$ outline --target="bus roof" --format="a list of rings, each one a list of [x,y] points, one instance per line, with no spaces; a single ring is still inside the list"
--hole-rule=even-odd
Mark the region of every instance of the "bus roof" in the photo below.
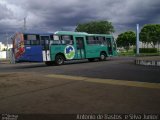
[[[81,32],[67,31],[61,31],[51,32],[53,33],[49,32],[30,32],[26,31],[28,32],[17,32],[15,33],[29,34],[42,35],[50,35],[54,34],[67,35],[81,35],[94,36],[102,36],[113,37],[113,35],[111,34],[89,34],[85,32]]]
[[[44,32],[16,32],[16,33],[29,34],[42,35],[50,35],[54,33]]]
[[[90,36],[104,36],[113,37],[113,35],[111,34],[87,34]]]
[[[88,33],[84,32],[79,32],[67,31],[57,31],[53,34],[59,34],[72,35],[88,35]]]
[[[57,31],[53,34],[67,35],[81,35],[94,36],[102,36],[113,37],[113,35],[111,34],[89,34],[85,32],[80,32],[66,31]]]

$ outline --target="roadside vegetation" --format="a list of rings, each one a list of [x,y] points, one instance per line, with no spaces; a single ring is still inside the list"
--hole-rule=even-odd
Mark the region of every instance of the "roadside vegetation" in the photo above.
[[[131,49],[127,51],[125,50],[120,50],[122,51],[118,50],[118,56],[136,56],[136,52],[135,54],[134,49]],[[139,53],[139,56],[160,56],[160,51],[153,53],[147,52],[149,53]]]
[[[160,24],[148,24],[143,26],[140,32],[140,36],[141,48],[139,49],[140,53],[139,56],[159,56],[160,54]],[[121,56],[136,56],[136,35],[135,31],[133,31],[129,30],[118,35],[117,39],[116,40],[118,51],[118,55]],[[93,34],[111,34],[115,31],[114,27],[111,22],[107,21],[90,21],[92,22],[78,24],[75,30],[75,31],[80,32],[85,32]]]
[[[140,40],[141,44],[142,44],[140,49],[139,50],[140,53],[139,56],[159,56],[160,54],[160,24],[150,24],[143,26],[143,27],[140,32]],[[135,47],[136,41],[136,33],[133,31],[128,31],[123,33],[122,33],[118,35],[117,39],[118,53],[119,56],[135,56],[136,54],[136,45]]]
[[[89,22],[80,24],[78,24],[75,30],[77,32],[86,32],[90,34],[110,34],[114,32],[114,30],[115,32],[114,27],[111,22],[107,21],[93,21]]]

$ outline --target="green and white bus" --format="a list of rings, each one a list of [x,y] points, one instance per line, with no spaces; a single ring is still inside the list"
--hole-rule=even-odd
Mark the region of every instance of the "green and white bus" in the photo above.
[[[65,63],[63,62],[69,60],[73,60],[88,59],[89,61],[93,61],[98,58],[101,62],[102,61],[106,60],[106,57],[112,56],[116,56],[117,54],[116,47],[116,43],[114,40],[113,35],[99,34],[90,34],[83,32],[76,32],[62,31],[58,31],[54,33],[52,42],[51,40],[50,43],[50,61],[45,61],[46,65],[51,65],[55,63],[57,65],[61,65]]]
[[[116,43],[114,40],[113,35],[101,34],[90,34],[83,32],[78,32],[62,31],[58,31],[54,33],[16,33],[12,39],[13,39],[13,51],[14,55],[13,55],[16,62],[24,62],[22,61],[29,62],[45,62],[47,66],[48,65],[54,65],[52,64],[61,65],[66,61],[71,60],[75,60],[88,59],[89,61],[93,61],[98,58],[100,61],[104,61],[107,57],[112,56],[116,56],[117,54],[116,47]]]

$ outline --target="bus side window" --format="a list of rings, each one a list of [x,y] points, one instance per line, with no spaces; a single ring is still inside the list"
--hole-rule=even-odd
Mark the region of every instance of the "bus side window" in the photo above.
[[[27,45],[39,45],[40,44],[39,37],[38,35],[29,35],[25,34],[24,37],[24,44]]]
[[[74,44],[73,40],[73,36],[69,35],[62,35],[61,38],[62,44],[68,44],[73,45]]]
[[[31,45],[39,45],[41,43],[37,40],[31,40]]]
[[[40,43],[41,45],[45,45],[45,40],[41,40]]]
[[[52,45],[60,45],[61,44],[60,37],[57,35],[52,35],[54,36],[50,38],[54,40],[51,40],[50,43]]]
[[[24,40],[24,45],[30,45],[30,40]]]
[[[24,45],[30,45],[30,40],[27,39],[27,35],[25,34],[23,35],[24,39]]]
[[[27,35],[27,40],[37,40],[36,35]]]
[[[97,37],[96,38],[97,41],[95,42],[98,44],[106,44],[106,42],[105,37],[101,36],[99,36]]]
[[[61,41],[59,40],[54,40],[49,42],[51,42],[51,45],[60,45],[61,43]]]
[[[87,44],[96,44],[96,40],[94,36],[87,36],[86,39]]]
[[[102,41],[103,44],[106,45],[107,45],[107,39],[106,41],[105,36]]]

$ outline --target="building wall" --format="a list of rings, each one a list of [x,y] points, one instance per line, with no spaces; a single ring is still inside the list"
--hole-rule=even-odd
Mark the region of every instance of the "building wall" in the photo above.
[[[7,45],[6,45],[1,42],[0,43],[0,59],[9,59],[9,51],[4,51],[4,49],[7,49]],[[12,48],[12,44],[8,44],[8,49]]]
[[[6,59],[7,55],[6,57],[7,54],[6,51],[0,51],[0,59]]]

